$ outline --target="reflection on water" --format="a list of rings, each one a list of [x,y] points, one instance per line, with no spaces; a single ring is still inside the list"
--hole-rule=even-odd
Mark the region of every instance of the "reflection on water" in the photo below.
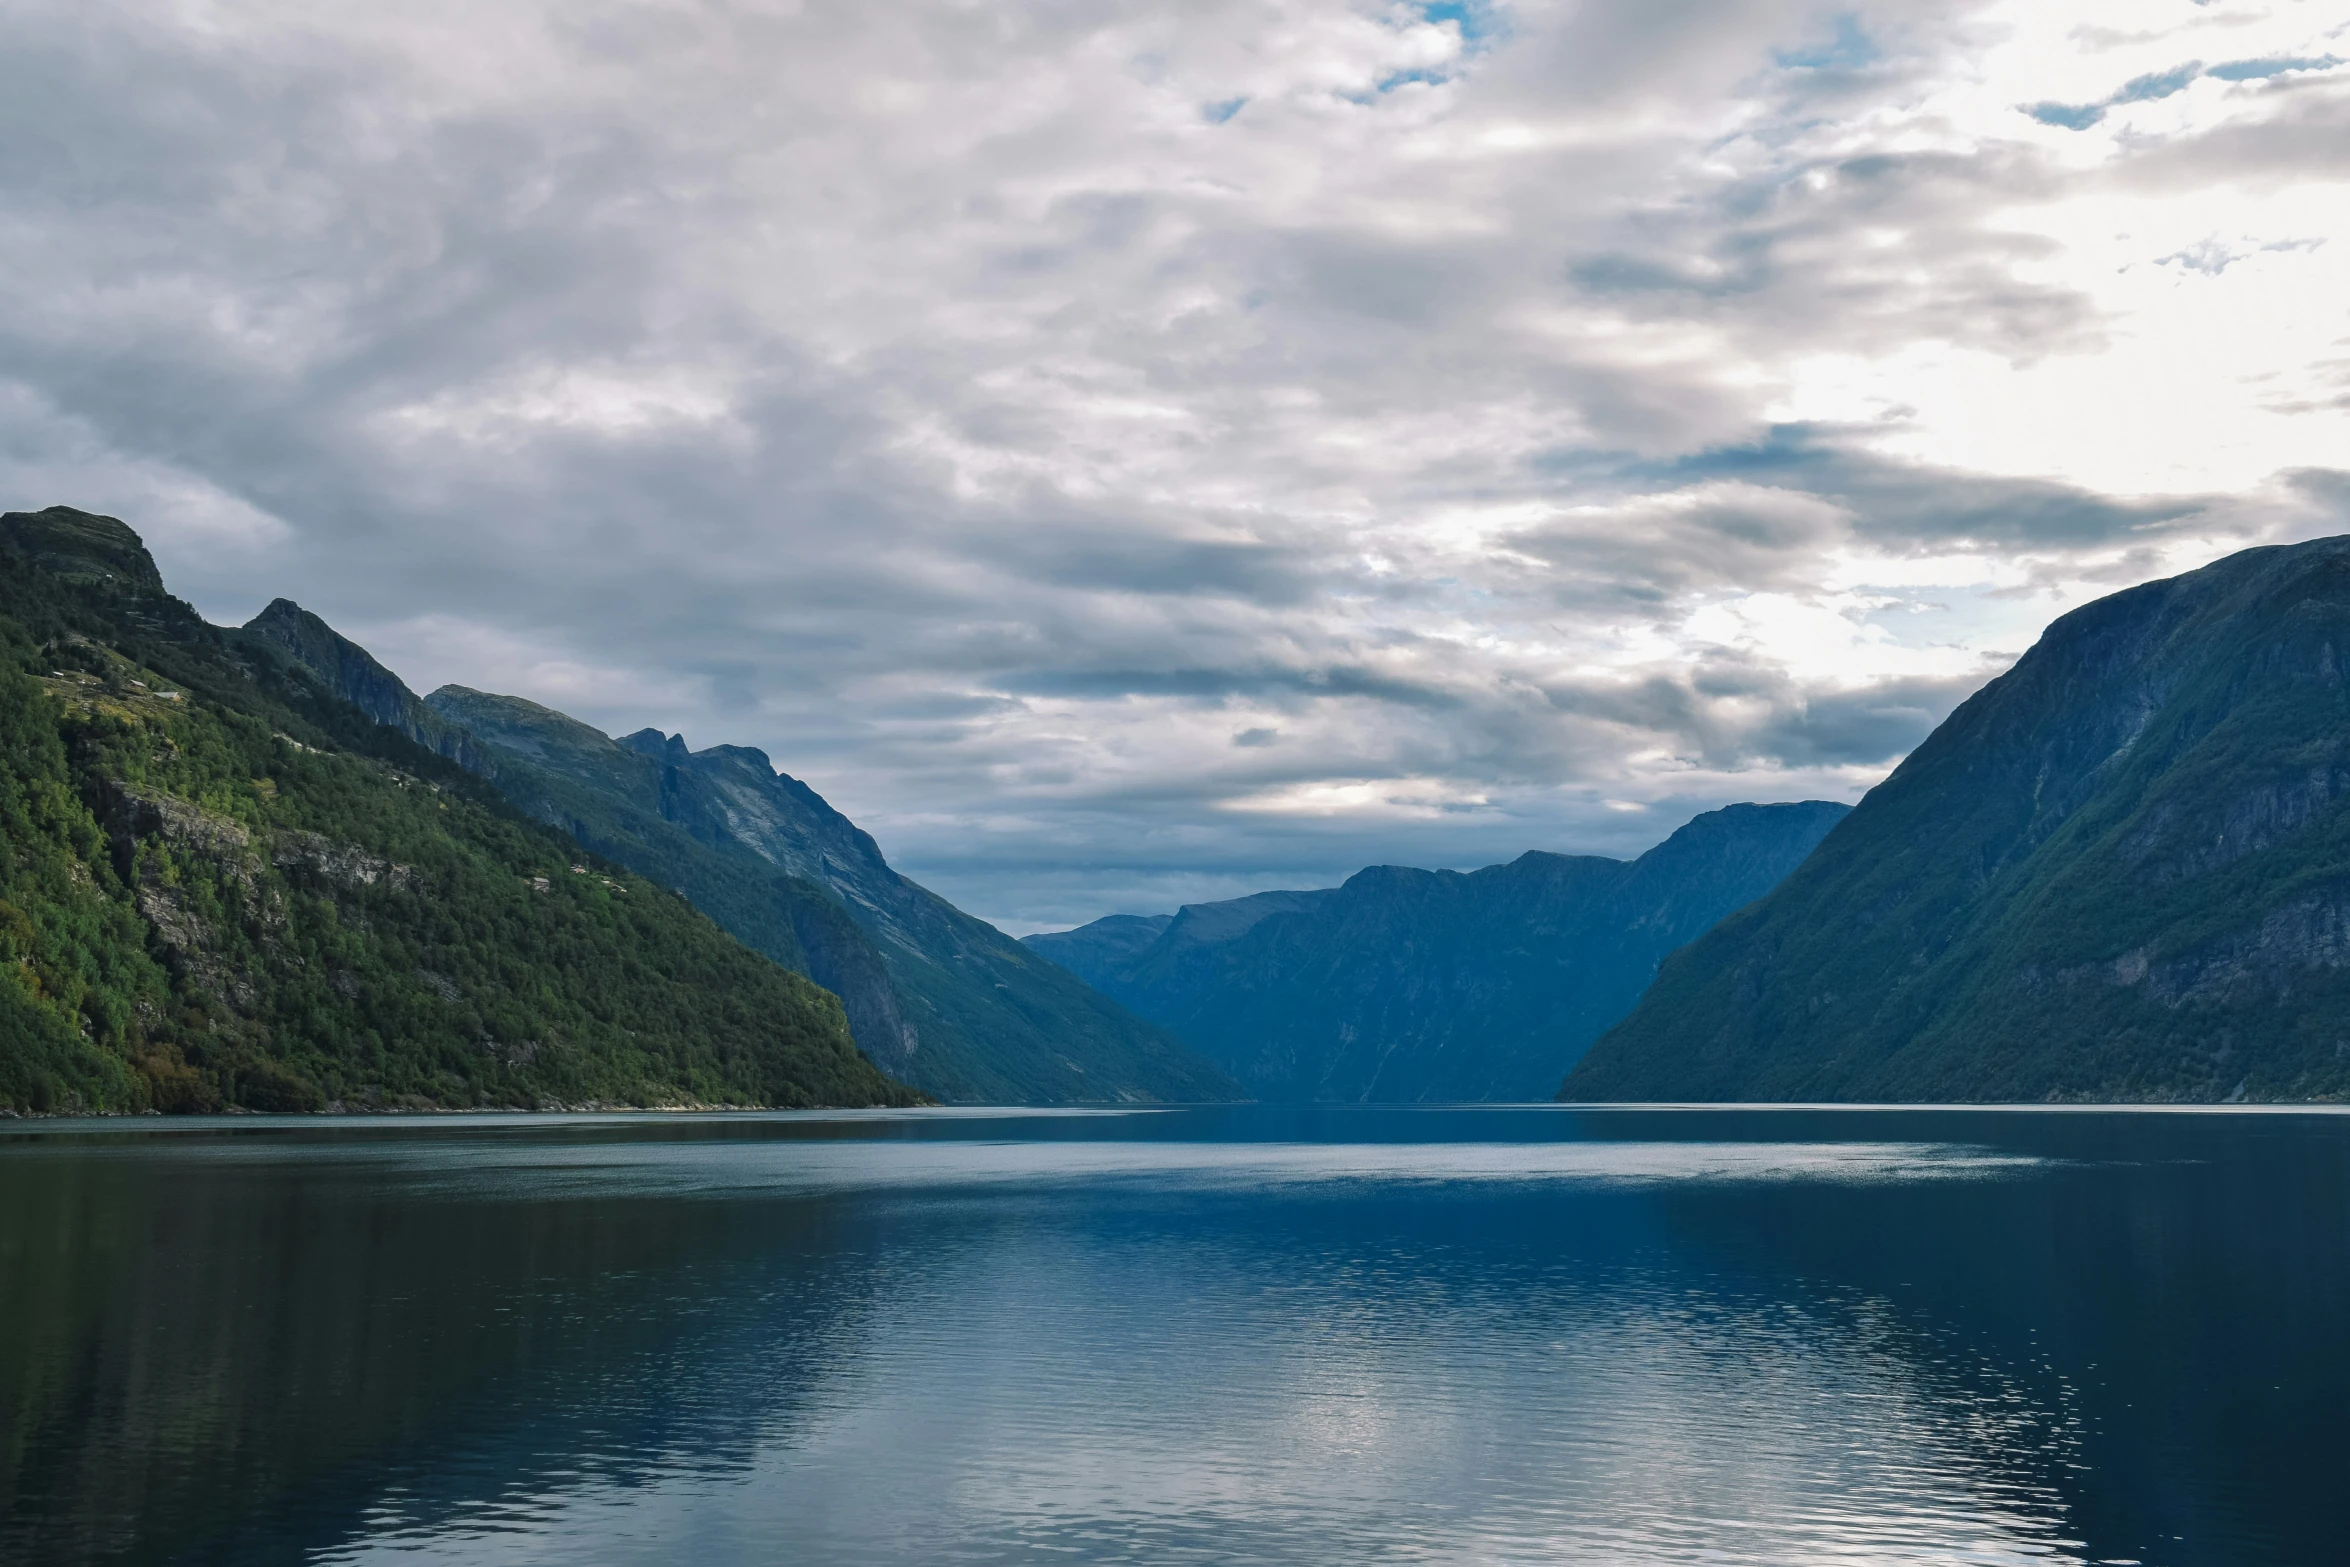
[[[0,1561],[891,1562],[2314,1562],[2339,1560],[2350,1391],[2350,1117],[2115,1113],[1249,1109],[1095,1115],[611,1118],[50,1127],[0,1137]]]

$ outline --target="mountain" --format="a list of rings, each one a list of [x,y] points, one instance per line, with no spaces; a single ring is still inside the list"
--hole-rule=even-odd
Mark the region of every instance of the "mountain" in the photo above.
[[[250,648],[297,663],[374,718],[491,782],[525,814],[567,833],[583,846],[674,888],[752,949],[824,986],[841,998],[853,1036],[870,1057],[899,1070],[909,1061],[905,1025],[885,960],[833,897],[820,888],[753,857],[733,857],[703,844],[661,816],[658,770],[586,725],[523,702],[478,696],[481,712],[513,742],[500,748],[430,707],[367,652],[291,601],[279,599],[236,633]]]
[[[0,516],[0,990],[0,1108],[94,1110],[709,1103],[780,1105],[908,1103],[914,1096],[857,1052],[836,999],[742,946],[672,893],[582,854],[566,837],[522,818],[489,788],[332,693],[289,660],[263,655],[170,596],[139,537],[119,520],[58,508]]]
[[[1668,960],[1642,1004],[1566,1078],[1563,1097],[1578,1099],[2077,1101],[2343,1098],[2350,1087],[2350,537],[2242,552],[2201,570],[2117,593],[2058,619],[2018,663],[1959,708],[1772,895]]]
[[[449,686],[420,699],[370,655],[297,606],[279,600],[244,628],[242,636],[297,662],[385,723],[487,779],[526,816],[560,828],[588,849],[680,892],[745,943],[840,995],[856,1040],[887,1071],[941,1099],[971,1102],[1194,1101],[1237,1097],[1238,1088],[1209,1062],[1016,942],[893,871],[872,838],[756,750],[722,745],[700,751],[651,729],[618,741],[571,717],[522,699]]]
[[[490,753],[462,729],[434,713],[396,676],[363,648],[338,634],[324,621],[288,599],[277,598],[245,626],[230,631],[228,636],[249,651],[305,669],[327,689],[377,722],[397,729],[419,744],[479,775],[489,771]]]
[[[1838,803],[1737,805],[1700,816],[1633,862],[1535,852],[1471,873],[1373,866],[1333,890],[1275,892],[1184,908],[1175,916],[1114,916],[1076,930],[1028,937],[1027,944],[1191,1043],[1262,1098],[1289,1101],[1472,1101],[1545,1099],[1580,1052],[1635,1002],[1663,956],[1779,883],[1848,810]]]

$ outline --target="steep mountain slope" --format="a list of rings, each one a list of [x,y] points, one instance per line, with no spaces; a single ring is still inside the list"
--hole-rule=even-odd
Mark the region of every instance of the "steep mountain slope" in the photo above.
[[[2344,1097],[2350,1084],[2350,538],[2239,553],[2197,572],[2127,590],[2059,618],[2016,666],[1964,703],[1773,895],[1669,959],[1643,1003],[1574,1070],[1563,1092],[1574,1099],[2192,1100]]]
[[[860,963],[852,990],[866,995],[872,1051],[889,1069],[941,1099],[1008,1102],[1189,1101],[1236,1097],[1238,1089],[1214,1066],[1065,972],[890,869],[874,841],[804,784],[778,772],[760,751],[726,745],[691,752],[681,738],[647,730],[618,742],[566,716],[519,699],[446,686],[426,699],[427,706],[489,747],[491,774],[527,811],[574,828],[618,861],[665,880],[675,867],[719,862],[758,876],[819,888],[839,931],[817,937],[808,918],[793,920],[812,971],[823,977]],[[737,911],[712,903],[712,916],[732,927]]]
[[[117,520],[59,508],[0,517],[0,965],[0,1107],[47,1109],[317,1108],[328,1104],[473,1106],[560,1103],[900,1104],[912,1097],[856,1052],[835,999],[746,949],[662,888],[581,859],[567,839],[521,819],[489,790],[276,659],[259,658],[169,595],[137,535]]]
[[[1266,893],[1147,920],[1124,915],[1070,932],[1031,936],[1027,942],[1197,1047],[1265,1099],[1412,1101],[1522,1100],[1549,1097],[1564,1066],[1634,1003],[1662,956],[1778,883],[1847,810],[1837,803],[1735,806],[1699,817],[1634,862],[1538,853],[1469,874],[1374,866],[1333,890]]]
[[[308,671],[327,691],[354,705],[376,722],[399,730],[411,739],[476,774],[487,772],[489,756],[464,730],[435,714],[394,674],[361,647],[337,633],[321,619],[288,599],[278,598],[244,626],[227,633],[243,650]]]
[[[720,745],[698,753],[652,729],[620,740],[529,701],[449,686],[421,699],[368,653],[298,606],[279,599],[235,635],[257,655],[299,666],[374,718],[486,779],[530,818],[558,827],[595,852],[677,890],[746,944],[839,995],[857,1041],[883,1068],[943,1099],[1015,1102],[1223,1099],[1239,1091],[1218,1069],[1009,938],[894,873],[871,838],[800,782],[778,773],[760,751]]]
[[[316,616],[281,598],[236,633],[249,647],[303,666],[373,717],[490,781],[526,815],[566,831],[583,846],[679,891],[744,944],[833,991],[842,1001],[853,1036],[870,1057],[896,1072],[909,1064],[912,1043],[884,957],[825,889],[748,855],[731,855],[705,845],[661,815],[660,767],[587,726],[531,704],[477,696],[482,713],[510,742],[495,747],[417,698],[397,676]]]

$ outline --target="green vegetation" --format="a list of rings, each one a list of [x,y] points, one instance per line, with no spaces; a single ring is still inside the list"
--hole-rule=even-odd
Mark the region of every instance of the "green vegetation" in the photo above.
[[[2196,573],[2122,592],[2059,619],[2018,665],[1962,706],[1775,893],[1666,961],[1647,997],[1566,1079],[1571,1099],[2107,1100],[2340,1099],[2350,1094],[2350,538],[2243,552]]]
[[[481,783],[327,691],[295,664],[264,657],[167,596],[137,536],[118,522],[64,510],[0,517],[0,961],[0,1108],[94,1110],[706,1103],[780,1105],[903,1103],[913,1097],[855,1051],[837,999],[732,940],[676,895],[581,853],[568,839],[520,816]]]

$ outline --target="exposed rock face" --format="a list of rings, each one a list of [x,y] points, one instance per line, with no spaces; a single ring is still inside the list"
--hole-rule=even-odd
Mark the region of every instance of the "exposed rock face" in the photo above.
[[[1364,870],[1337,889],[1264,893],[1147,919],[1120,915],[1074,931],[1033,936],[1027,942],[1215,1058],[1261,1098],[1286,1100],[1479,1101],[1544,1099],[1583,1049],[1632,1005],[1664,954],[1775,885],[1847,810],[1835,803],[1736,806],[1701,816],[1635,862],[1539,853],[1468,874],[1383,866]]]
[[[1670,959],[1643,1003],[1579,1065],[1565,1089],[1574,1098],[2185,1099],[2350,1096],[2350,685],[2350,538],[2243,552],[2194,573],[2121,592],[2059,619],[2015,667],[1964,704],[1769,898]]]
[[[365,851],[356,845],[339,844],[316,833],[280,832],[273,837],[272,863],[280,869],[300,869],[343,888],[382,888],[398,891],[413,891],[417,880],[413,868]]]
[[[840,997],[854,1037],[881,1069],[900,1080],[914,1082],[921,1045],[921,1033],[906,1016],[885,957],[842,909],[820,899],[802,899],[792,901],[788,913],[810,977]]]
[[[119,779],[108,779],[99,792],[97,817],[108,831],[127,870],[128,856],[140,838],[155,836],[172,845],[222,860],[236,856],[251,845],[251,833],[233,818],[206,811],[191,802],[158,793],[142,793]]]

